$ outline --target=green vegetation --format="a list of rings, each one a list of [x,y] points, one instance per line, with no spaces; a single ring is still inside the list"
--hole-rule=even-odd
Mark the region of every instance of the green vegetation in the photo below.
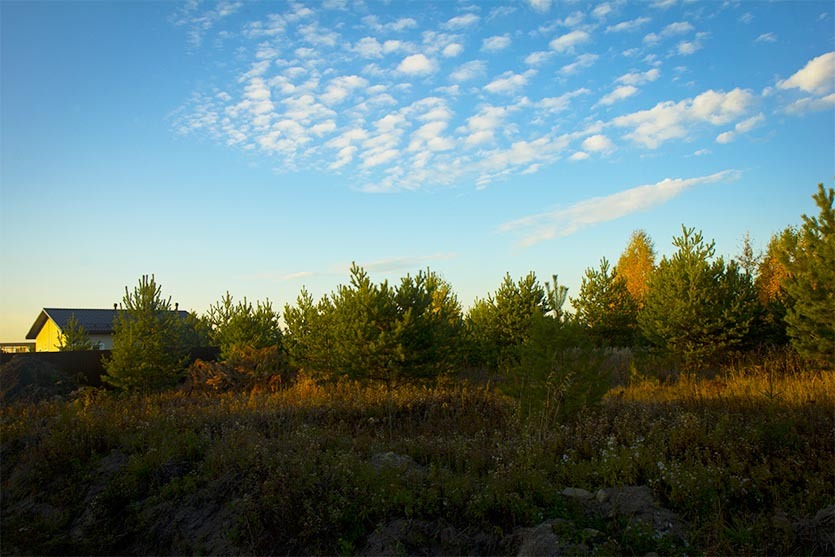
[[[835,383],[834,375],[792,370],[778,377],[763,371],[728,369],[724,379],[708,381],[683,378],[669,387],[648,379],[613,391],[599,406],[582,408],[555,428],[520,418],[513,400],[486,388],[462,385],[403,386],[389,393],[384,385],[344,381],[322,385],[306,378],[274,394],[185,395],[181,392],[123,396],[95,393],[72,401],[3,407],[1,412],[3,496],[2,535],[4,553],[63,554],[178,553],[317,554],[358,553],[378,526],[397,519],[437,520],[463,531],[480,531],[494,543],[491,553],[515,553],[500,541],[518,527],[533,526],[554,517],[573,521],[576,536],[591,527],[613,541],[614,554],[674,553],[701,554],[815,554],[826,550],[806,540],[802,523],[835,501],[831,472],[835,467],[831,436]],[[630,529],[616,522],[592,522],[562,492],[565,487],[586,488],[646,484],[664,506],[679,514],[688,526],[690,550]]]
[[[673,243],[678,249],[669,259],[665,257],[650,277],[647,294],[638,319],[642,331],[648,340],[675,358],[676,362],[685,369],[694,369],[701,365],[713,363],[728,355],[729,351],[740,345],[747,334],[756,310],[756,297],[751,276],[742,272],[735,262],[726,265],[722,257],[714,258],[714,242],[706,243],[701,233],[683,227],[682,236],[674,238]]]
[[[114,328],[114,339],[111,357],[105,361],[106,374],[102,379],[108,384],[119,389],[147,391],[173,386],[183,376],[187,362],[187,354],[192,345],[188,342],[197,336],[189,327],[190,321],[182,320],[172,307],[171,300],[162,298],[161,288],[152,276],[144,275],[131,293],[126,286],[122,310],[118,312]]]
[[[66,325],[62,331],[63,334],[59,336],[59,342],[58,347],[59,351],[77,351],[96,350],[100,349],[100,343],[93,343],[88,333],[83,326],[78,321],[73,313],[67,321]]]
[[[820,210],[819,217],[802,216],[804,222],[797,233],[785,233],[782,238],[780,260],[785,265],[788,275],[783,284],[786,295],[790,301],[785,318],[793,346],[803,355],[831,363],[835,358],[835,207],[835,189],[826,190],[821,183],[814,198]]]
[[[689,227],[672,242],[678,250],[655,266],[651,239],[638,231],[614,270],[606,260],[586,272],[572,313],[565,308],[567,289],[556,280],[542,284],[532,272],[515,281],[507,274],[498,289],[464,312],[450,285],[429,269],[396,284],[374,283],[360,266],[352,266],[349,282],[317,301],[305,290],[283,312],[284,329],[270,302],[235,302],[229,292],[202,318],[179,319],[153,278],[143,277],[132,294],[127,289],[105,381],[120,390],[85,389],[64,400],[9,404],[0,409],[2,500],[0,531],[4,552],[38,554],[356,554],[402,529],[418,537],[400,541],[395,552],[517,554],[533,529],[571,544],[572,552],[613,555],[676,554],[832,554],[835,493],[833,331],[833,191],[821,188],[815,197],[822,214],[775,236],[763,257],[754,253],[748,240],[736,262],[715,256],[714,244]],[[594,513],[588,505],[603,505],[612,489],[637,485],[686,526],[679,536],[615,513]],[[187,348],[210,342],[220,348],[220,361],[185,365]]]

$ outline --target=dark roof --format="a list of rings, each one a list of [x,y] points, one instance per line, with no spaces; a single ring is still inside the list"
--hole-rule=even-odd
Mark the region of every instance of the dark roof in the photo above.
[[[40,331],[46,323],[48,319],[52,319],[61,330],[65,329],[71,316],[75,318],[88,334],[112,334],[114,330],[114,323],[119,310],[113,309],[76,309],[54,308],[44,308],[39,315],[27,334],[26,339],[35,339]],[[189,312],[180,310],[178,313],[180,318],[186,317]]]

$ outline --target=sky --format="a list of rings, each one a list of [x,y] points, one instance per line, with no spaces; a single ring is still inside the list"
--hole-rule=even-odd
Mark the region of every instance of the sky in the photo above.
[[[451,283],[465,309],[498,288],[506,272],[516,279],[533,270],[543,282],[556,274],[576,297],[584,271],[605,257],[615,263],[636,228],[648,232],[660,256],[672,253],[672,240],[684,226],[700,229],[726,259],[738,255],[746,232],[757,249],[765,249],[771,235],[817,211],[811,197],[820,182],[831,188],[835,177],[835,6],[832,2],[572,1],[443,1],[199,2],[1,1],[0,12],[0,341],[22,341],[42,307],[111,307],[149,273],[180,308],[202,313],[228,291],[237,299],[270,300],[276,310],[295,300],[304,285],[317,299],[347,281],[350,262],[357,262],[379,283],[430,268]]]

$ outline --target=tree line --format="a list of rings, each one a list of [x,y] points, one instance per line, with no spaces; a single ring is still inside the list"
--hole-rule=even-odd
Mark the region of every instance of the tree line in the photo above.
[[[152,276],[143,276],[132,292],[127,287],[115,325],[113,350],[105,364],[107,384],[126,390],[152,390],[176,384],[184,376],[190,347],[209,345],[219,347],[222,362],[260,377],[301,370],[322,379],[350,378],[380,380],[391,386],[401,381],[436,378],[467,368],[516,377],[520,386],[535,375],[550,377],[552,387],[581,389],[581,399],[595,389],[594,357],[616,347],[659,355],[677,370],[694,371],[715,365],[731,355],[772,347],[789,347],[818,366],[830,367],[835,357],[835,191],[820,184],[813,197],[820,212],[815,216],[802,215],[802,224],[775,233],[763,254],[756,254],[747,235],[740,255],[730,259],[715,255],[715,242],[706,240],[701,231],[686,227],[671,241],[676,251],[658,261],[652,239],[642,230],[635,231],[615,265],[603,258],[597,267],[586,270],[576,297],[570,297],[556,275],[543,284],[533,272],[514,280],[508,273],[495,292],[475,301],[466,313],[449,283],[430,269],[402,277],[398,283],[374,282],[362,267],[352,264],[348,282],[317,300],[305,289],[280,312],[268,301],[235,300],[228,292],[204,314],[181,319]],[[63,346],[83,345],[85,333],[75,326]]]

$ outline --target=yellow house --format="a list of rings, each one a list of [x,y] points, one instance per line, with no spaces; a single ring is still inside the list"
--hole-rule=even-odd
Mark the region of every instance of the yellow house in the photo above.
[[[35,351],[58,351],[61,338],[69,320],[73,316],[88,334],[94,345],[98,343],[100,349],[107,350],[112,348],[113,342],[114,321],[118,312],[114,309],[80,309],[44,308],[40,313],[26,336],[26,340],[35,340]]]

